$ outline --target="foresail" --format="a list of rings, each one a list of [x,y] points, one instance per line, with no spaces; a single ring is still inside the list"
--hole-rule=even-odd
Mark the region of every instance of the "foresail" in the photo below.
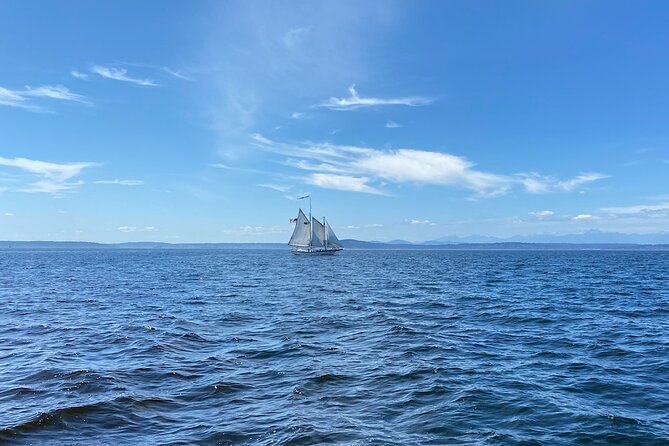
[[[327,236],[327,248],[330,249],[343,249],[343,247],[329,224],[326,223],[326,228],[325,228]]]
[[[316,218],[312,218],[313,223],[312,246],[317,247],[323,247],[324,245],[325,233],[325,229],[322,223],[317,220]]]
[[[298,215],[296,225],[293,233],[288,244],[294,246],[309,246],[310,238],[311,226],[309,221],[307,217],[300,208]]]

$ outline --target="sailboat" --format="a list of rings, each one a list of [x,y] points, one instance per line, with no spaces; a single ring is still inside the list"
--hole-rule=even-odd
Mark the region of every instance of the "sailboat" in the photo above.
[[[334,253],[343,249],[341,243],[324,217],[322,223],[316,218],[311,216],[311,202],[310,207],[309,217],[307,217],[300,207],[297,218],[292,220],[296,225],[288,244],[293,247],[292,253],[297,254],[320,255],[333,255]],[[307,198],[307,196],[300,198]]]

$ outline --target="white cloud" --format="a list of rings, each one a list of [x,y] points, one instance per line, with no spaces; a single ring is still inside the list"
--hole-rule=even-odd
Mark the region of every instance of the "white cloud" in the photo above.
[[[563,190],[567,191],[571,191],[582,185],[598,180],[608,178],[608,176],[603,174],[597,173],[587,173],[576,176],[572,179],[564,181],[557,182],[556,187]]]
[[[141,180],[122,180],[116,179],[114,180],[99,180],[94,182],[97,184],[110,184],[126,186],[134,186],[143,185],[145,181]]]
[[[180,79],[188,81],[195,81],[195,79],[182,73],[181,71],[177,70],[170,69],[169,67],[163,67],[163,71],[164,71],[169,74]]]
[[[401,125],[391,120],[388,120],[385,125],[385,128],[398,128],[402,127]]]
[[[272,141],[268,139],[262,135],[258,133],[255,133],[251,135],[251,138],[257,142],[263,144],[272,144]]]
[[[4,212],[4,216],[11,217],[15,215],[15,214],[10,212],[6,212],[5,214]]]
[[[543,210],[545,211],[541,211],[529,212],[528,215],[529,215],[540,220],[545,219],[554,215],[554,212],[549,210]]]
[[[374,228],[383,227],[383,225],[381,224],[376,223],[372,223],[370,224],[365,224],[364,226],[367,228]]]
[[[287,185],[267,184],[258,184],[258,186],[265,188],[271,189],[280,192],[287,192],[292,186]]]
[[[421,220],[415,219],[411,219],[407,221],[413,225],[435,225],[435,224],[428,220]]]
[[[400,149],[393,151],[384,151],[376,150],[354,161],[352,166],[387,180],[401,183],[405,182],[444,185],[458,185],[473,190],[482,195],[496,195],[504,193],[511,187],[512,179],[506,176],[483,172],[473,169],[474,164],[461,157],[444,153],[409,149]]]
[[[18,92],[24,96],[42,98],[46,98],[65,101],[72,101],[84,103],[87,103],[83,95],[77,94],[72,92],[67,88],[58,84],[57,86],[42,86],[34,88],[26,87],[26,89],[20,92]]]
[[[360,229],[360,226],[350,225],[345,226],[346,229]]]
[[[121,226],[117,228],[118,231],[126,233],[135,232],[155,232],[159,230],[155,227],[151,226],[140,227],[132,226]]]
[[[293,112],[291,115],[291,119],[298,120],[303,119],[307,116],[303,113],[299,112]]]
[[[322,107],[342,111],[353,110],[365,107],[383,106],[390,105],[419,106],[428,105],[434,101],[430,98],[416,96],[388,98],[360,97],[354,86],[356,85],[351,85],[348,90],[351,96],[343,98],[332,97],[326,101],[316,105],[316,107]]]
[[[573,184],[581,184],[606,176],[599,174],[590,174],[580,175],[571,180],[561,181],[533,173],[509,175],[486,172],[475,168],[475,164],[463,157],[441,152],[413,149],[387,150],[353,146],[306,142],[296,144],[275,142],[257,133],[251,136],[254,145],[266,151],[290,157],[282,163],[303,170],[318,172],[307,177],[307,182],[325,188],[381,194],[385,193],[378,187],[374,187],[373,183],[377,181],[381,187],[384,181],[399,184],[404,183],[437,185],[461,187],[475,192],[477,197],[493,197],[508,193],[513,187],[522,186],[529,192],[533,193],[566,190]]]
[[[608,176],[600,173],[592,173],[580,174],[569,180],[558,180],[552,177],[544,176],[534,173],[521,173],[515,175],[521,183],[529,193],[538,194],[547,193],[557,191],[571,192],[579,187],[598,180],[608,178]]]
[[[143,86],[159,86],[151,79],[144,79],[134,78],[127,75],[127,70],[122,68],[98,66],[99,65],[94,65],[90,70],[94,73],[99,75],[105,78],[120,81],[128,82]]]
[[[75,163],[54,163],[17,157],[12,159],[0,157],[0,165],[20,168],[26,171],[37,174],[56,181],[65,181],[81,173],[86,168],[91,167],[96,165],[96,163],[85,162]]]
[[[21,192],[34,193],[49,193],[55,196],[61,196],[63,192],[69,191],[75,189],[84,184],[83,181],[79,181],[72,183],[62,182],[45,179],[29,184],[26,188],[17,189]]]
[[[210,167],[213,167],[227,170],[231,170],[233,168],[223,163],[215,163],[213,164],[209,164]]]
[[[27,86],[22,90],[11,90],[0,86],[0,105],[15,107],[33,111],[45,111],[43,107],[35,103],[35,99],[48,99],[69,102],[77,102],[85,104],[89,104],[85,96],[72,92],[67,88],[61,85],[51,86],[47,85],[34,88]]]
[[[75,78],[83,80],[87,80],[88,78],[88,74],[80,72],[77,70],[75,69],[70,71],[71,76],[75,77]]]
[[[340,175],[320,173],[310,174],[306,179],[307,183],[324,188],[356,192],[361,192],[373,194],[384,195],[384,193],[377,189],[368,185],[370,179],[365,177],[357,177],[345,175]]]
[[[660,203],[651,205],[637,205],[618,207],[610,207],[602,208],[599,210],[612,214],[645,214],[663,212],[669,212],[669,202]]]
[[[594,216],[590,214],[579,214],[574,217],[571,219],[578,221],[586,220],[590,220],[599,219],[599,217]]]
[[[55,163],[16,157],[18,158],[8,158],[0,157],[0,166],[15,167],[43,178],[28,185],[27,187],[16,189],[22,192],[41,192],[59,195],[63,192],[74,189],[82,185],[83,181],[69,182],[67,181],[78,175],[85,169],[98,165],[95,163],[86,162],[72,163]]]

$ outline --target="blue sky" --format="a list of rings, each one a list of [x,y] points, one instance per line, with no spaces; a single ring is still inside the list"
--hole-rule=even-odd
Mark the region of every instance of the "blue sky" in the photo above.
[[[178,242],[286,241],[292,230],[289,220],[301,205],[294,197],[311,192],[315,215],[326,215],[340,238],[429,240],[444,236],[562,234],[596,230],[640,233],[669,231],[669,58],[669,7],[666,2],[569,1],[371,2],[38,2],[6,1],[0,3],[0,240],[82,240],[108,242],[143,240]]]

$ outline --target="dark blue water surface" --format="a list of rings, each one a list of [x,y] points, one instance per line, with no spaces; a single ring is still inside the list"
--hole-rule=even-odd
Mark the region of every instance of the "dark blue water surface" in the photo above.
[[[285,251],[200,250],[132,251],[0,251],[0,444],[334,444],[617,445],[669,445],[669,252],[347,251],[333,257],[304,258]]]

